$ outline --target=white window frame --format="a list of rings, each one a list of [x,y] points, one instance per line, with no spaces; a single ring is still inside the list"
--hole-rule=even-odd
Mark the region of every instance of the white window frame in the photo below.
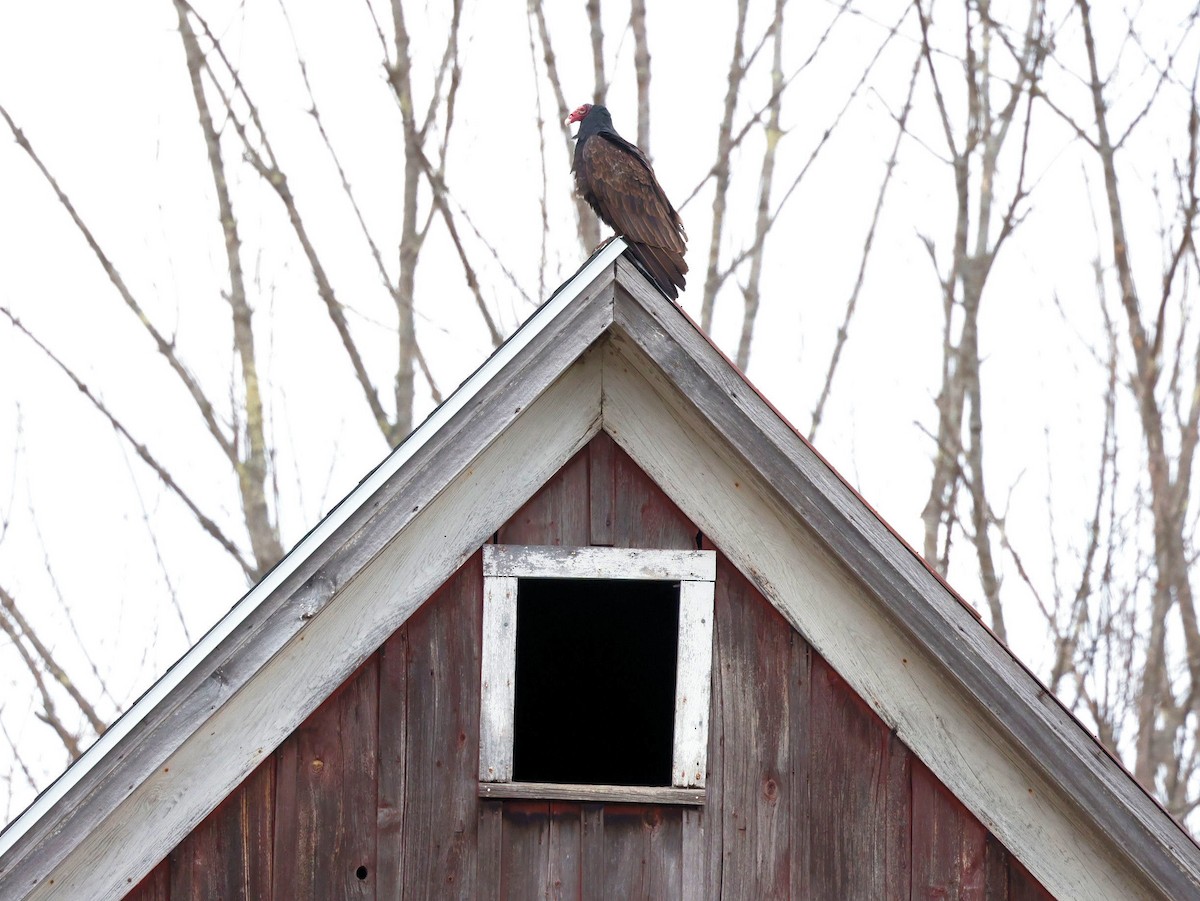
[[[517,785],[512,779],[514,724],[517,591],[519,578],[536,578],[668,581],[680,583],[671,787],[675,789],[704,789],[707,760],[708,724],[711,684],[715,551],[706,550],[630,549],[621,548],[493,545],[483,547],[483,572],[484,580],[479,777],[483,796],[528,796],[537,790],[528,784],[520,791],[501,791],[501,784]],[[638,788],[633,793],[651,797],[669,787]],[[594,786],[579,786],[579,797],[597,795]],[[687,794],[675,793],[677,803],[689,803]]]

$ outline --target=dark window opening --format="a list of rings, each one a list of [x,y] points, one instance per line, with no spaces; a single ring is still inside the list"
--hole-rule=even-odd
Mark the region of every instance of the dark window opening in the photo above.
[[[679,583],[616,580],[520,579],[518,584],[517,613],[513,779],[519,781],[627,785],[671,785],[672,750],[679,611]]]

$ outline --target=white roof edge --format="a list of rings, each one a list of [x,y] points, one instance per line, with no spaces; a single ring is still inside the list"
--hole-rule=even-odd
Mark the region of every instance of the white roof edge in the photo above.
[[[524,323],[502,345],[280,560],[278,564],[218,621],[139,698],[97,740],[0,833],[0,856],[4,855],[77,784],[251,614],[435,434],[467,404],[471,398],[531,342],[604,269],[614,263],[627,246],[618,236],[597,253]]]

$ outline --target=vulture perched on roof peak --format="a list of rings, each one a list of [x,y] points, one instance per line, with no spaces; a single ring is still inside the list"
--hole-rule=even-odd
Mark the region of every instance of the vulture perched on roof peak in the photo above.
[[[629,250],[668,298],[677,299],[679,290],[684,288],[687,265],[685,261],[686,234],[679,216],[660,186],[646,157],[638,147],[622,138],[615,130],[608,110],[602,105],[583,104],[570,114],[567,124],[579,122],[573,165],[577,192],[613,230],[627,241]]]

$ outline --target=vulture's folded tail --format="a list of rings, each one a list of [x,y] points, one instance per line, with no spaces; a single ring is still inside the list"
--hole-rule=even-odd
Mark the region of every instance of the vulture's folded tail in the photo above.
[[[638,261],[663,293],[674,301],[678,298],[679,291],[685,288],[686,281],[685,277],[688,267],[681,254],[677,254],[660,247],[656,247],[626,239],[632,256]]]

